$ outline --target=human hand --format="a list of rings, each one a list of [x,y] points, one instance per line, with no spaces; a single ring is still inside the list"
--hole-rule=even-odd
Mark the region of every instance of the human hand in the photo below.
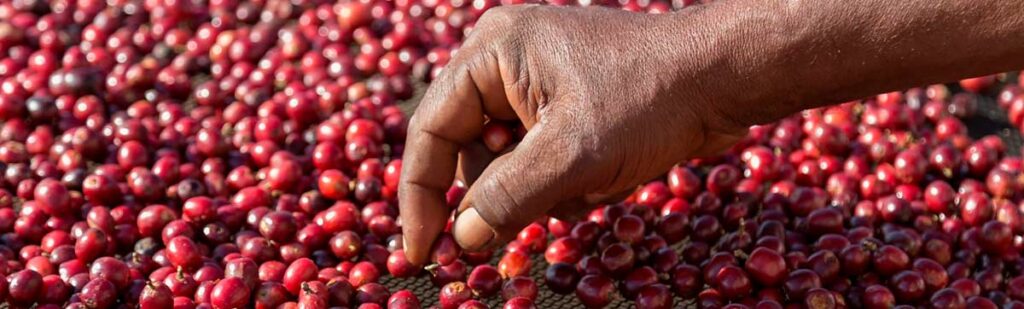
[[[493,8],[478,21],[474,31],[428,91],[410,122],[399,195],[406,254],[414,264],[425,264],[434,239],[443,231],[450,213],[444,197],[458,170],[470,189],[459,207],[452,231],[457,242],[469,251],[491,247],[512,239],[520,229],[544,214],[564,218],[586,213],[593,205],[611,200],[669,169],[672,165],[686,158],[713,154],[732,145],[746,133],[746,125],[732,121],[724,107],[711,103],[706,73],[713,64],[696,53],[703,52],[696,42],[679,41],[664,33],[680,31],[676,19],[597,8],[587,9],[531,6]],[[512,151],[502,155],[488,154],[478,143],[486,119],[520,120],[529,132]]]

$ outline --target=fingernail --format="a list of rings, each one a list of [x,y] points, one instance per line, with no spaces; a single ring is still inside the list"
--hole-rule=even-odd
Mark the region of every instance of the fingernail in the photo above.
[[[408,248],[408,242],[407,237],[402,236],[402,249],[404,250]]]
[[[411,251],[409,246],[409,242],[407,237],[403,237],[402,239],[403,245],[403,250],[408,261],[413,264],[416,265],[421,265],[422,263],[419,258],[414,251]]]
[[[454,224],[453,231],[454,236],[458,244],[465,249],[470,250],[478,250],[487,247],[492,242],[495,237],[494,231],[480,216],[475,208],[469,208],[461,213],[456,219]]]

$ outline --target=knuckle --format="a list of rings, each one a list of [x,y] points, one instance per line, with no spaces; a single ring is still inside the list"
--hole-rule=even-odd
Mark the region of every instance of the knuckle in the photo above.
[[[544,129],[545,132],[552,132],[541,137],[540,144],[557,145],[559,147],[538,147],[538,151],[545,152],[538,155],[539,159],[547,163],[546,169],[552,179],[551,183],[558,184],[562,196],[576,196],[589,190],[595,166],[599,166],[601,160],[600,149],[594,148],[599,145],[598,137],[593,135],[581,119],[573,115],[554,111],[555,120],[550,122],[550,127]]]
[[[616,162],[620,160],[620,153],[616,150],[619,144],[615,135],[599,128],[597,124],[603,121],[600,116],[595,115],[594,111],[586,111],[570,109],[562,114],[563,125],[559,132],[572,132],[565,134],[560,134],[560,139],[556,142],[563,146],[561,155],[565,171],[568,178],[565,182],[574,184],[573,188],[567,188],[568,194],[577,195],[608,190],[610,178],[617,178],[619,173]]]
[[[530,6],[498,6],[487,11],[482,15],[477,23],[478,26],[482,25],[486,28],[493,26],[498,26],[515,25],[519,21],[521,21],[530,10]]]
[[[484,36],[488,40],[493,43],[500,46],[508,45],[520,40],[534,32],[532,29],[538,29],[538,23],[543,22],[543,15],[540,6],[524,5],[517,6],[502,6],[491,9],[487,11],[480,17],[475,25],[474,36]]]
[[[516,200],[511,193],[512,185],[508,183],[508,178],[501,175],[496,175],[499,177],[493,177],[485,180],[480,184],[482,190],[473,199],[477,201],[474,206],[485,220],[494,228],[499,229],[516,224],[521,215],[522,210],[519,201]]]
[[[426,107],[421,105],[417,108],[417,112],[413,113],[409,120],[407,124],[407,131],[413,133],[419,132],[422,128],[423,119],[422,119],[427,112],[423,111]]]

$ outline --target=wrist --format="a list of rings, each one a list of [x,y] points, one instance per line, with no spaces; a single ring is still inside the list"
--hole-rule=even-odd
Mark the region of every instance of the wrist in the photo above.
[[[789,72],[808,64],[806,59],[795,59],[790,52],[802,46],[806,31],[798,28],[801,24],[791,23],[788,16],[793,9],[779,6],[778,2],[769,1],[757,9],[751,9],[748,3],[725,1],[692,8],[666,15],[664,22],[677,30],[668,34],[668,44],[678,51],[673,57],[680,60],[674,69],[684,74],[677,79],[681,85],[691,85],[692,90],[699,98],[705,110],[701,116],[708,116],[711,127],[742,128],[773,121],[810,107],[807,85],[798,83]]]
[[[664,69],[674,72],[671,81],[676,91],[675,100],[670,104],[681,104],[690,106],[698,120],[702,122],[705,131],[718,132],[732,132],[745,131],[748,127],[761,121],[744,111],[766,97],[763,88],[754,86],[746,72],[752,69],[744,58],[748,57],[748,34],[736,32],[750,30],[736,25],[743,20],[739,18],[720,18],[723,14],[720,6],[705,5],[690,8],[657,17],[660,41],[656,44],[667,50],[662,53],[666,59]]]

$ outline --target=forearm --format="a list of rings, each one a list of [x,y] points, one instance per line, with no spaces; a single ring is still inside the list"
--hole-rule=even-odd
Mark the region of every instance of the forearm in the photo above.
[[[713,107],[730,122],[745,125],[772,121],[803,109],[838,103],[874,94],[913,86],[1024,68],[1024,14],[1024,2],[999,0],[909,0],[903,1],[779,0],[761,1],[734,0],[718,2],[692,12],[682,12],[672,17],[697,30],[685,35],[699,44],[706,57],[704,87],[713,90],[733,89],[712,94]]]

